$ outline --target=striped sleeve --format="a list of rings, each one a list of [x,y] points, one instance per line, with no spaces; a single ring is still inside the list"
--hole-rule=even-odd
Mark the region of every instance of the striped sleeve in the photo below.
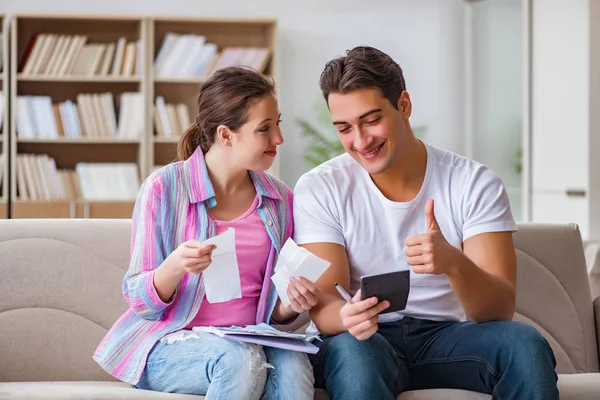
[[[154,272],[161,265],[165,258],[162,237],[163,228],[167,229],[171,227],[161,227],[161,199],[153,181],[146,180],[140,189],[134,209],[132,221],[131,254],[131,261],[123,282],[123,293],[127,302],[137,315],[145,319],[160,320],[165,310],[173,301],[174,295],[168,304],[160,299],[153,282]]]

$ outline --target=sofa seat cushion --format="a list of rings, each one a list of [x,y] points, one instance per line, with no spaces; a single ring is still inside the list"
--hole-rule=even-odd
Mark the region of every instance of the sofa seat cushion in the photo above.
[[[168,399],[179,400],[195,400],[204,399],[204,396],[199,396],[165,393],[135,389],[131,388],[128,384],[120,382],[82,381],[78,382],[74,381],[62,382],[47,382],[10,382],[8,383],[0,382],[0,400],[26,399],[31,400],[117,400],[141,400],[145,399],[152,400]]]
[[[133,389],[127,384],[120,382],[93,382],[12,382],[6,383],[0,382],[0,400],[26,399],[37,400],[73,400],[77,399],[88,400],[106,400],[145,399],[202,400],[204,396],[173,394]],[[578,374],[559,374],[559,387],[561,400],[597,400],[600,392],[600,373],[582,373]],[[437,389],[406,392],[399,396],[397,400],[490,400],[492,396],[473,392],[458,390]],[[315,400],[329,400],[327,393],[323,390],[318,389],[315,396]]]
[[[449,389],[437,389],[433,390],[428,390],[412,391],[403,393],[398,396],[397,400],[491,400],[491,396],[469,391]],[[324,390],[317,389],[315,395],[315,400],[329,400],[329,398]]]
[[[560,400],[593,400],[600,399],[600,373],[579,373],[577,374],[559,374],[559,378],[558,383],[560,395]]]
[[[22,382],[0,383],[0,400],[26,399],[31,400],[109,400],[113,399],[118,400],[156,399],[191,400],[202,400],[204,396],[183,395],[132,389],[129,385],[119,382]],[[460,390],[439,390],[427,390],[403,393],[397,398],[401,400],[490,400],[491,396]],[[324,390],[317,389],[315,396],[315,400],[328,400],[328,396]]]

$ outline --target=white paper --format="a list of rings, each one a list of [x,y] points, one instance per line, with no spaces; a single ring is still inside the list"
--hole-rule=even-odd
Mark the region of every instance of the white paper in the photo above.
[[[318,257],[304,248],[299,247],[290,237],[281,249],[277,263],[275,267],[275,273],[271,278],[274,284],[284,306],[288,306],[290,301],[287,295],[287,288],[291,277],[303,277],[312,282],[316,282],[330,265],[329,262]]]
[[[241,286],[239,270],[236,253],[235,240],[235,229],[229,228],[228,230],[203,242],[205,244],[213,244],[217,247],[213,250],[211,257],[212,261],[210,266],[203,271],[203,275],[206,297],[209,303],[219,303],[242,297],[241,292]]]

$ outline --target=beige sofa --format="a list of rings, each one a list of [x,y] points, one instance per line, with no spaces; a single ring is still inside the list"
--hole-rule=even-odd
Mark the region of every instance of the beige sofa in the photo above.
[[[135,390],[107,375],[92,359],[93,352],[107,330],[127,307],[121,293],[121,283],[129,260],[130,220],[1,220],[0,228],[0,399],[197,399],[202,397],[150,392]],[[551,343],[557,358],[561,399],[600,399],[600,382],[597,332],[600,332],[600,298],[592,304],[581,237],[576,226],[522,225],[515,236],[519,264],[517,314],[514,318],[535,325]],[[400,394],[399,399],[490,399],[486,395],[456,390],[434,390]],[[316,398],[327,399],[324,391],[318,391]]]

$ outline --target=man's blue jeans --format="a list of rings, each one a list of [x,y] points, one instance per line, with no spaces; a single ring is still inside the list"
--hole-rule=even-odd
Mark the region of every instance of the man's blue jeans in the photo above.
[[[368,340],[358,341],[347,332],[336,336],[323,336],[323,343],[315,342],[321,351],[309,357],[314,369],[316,387],[327,389],[330,399],[360,399],[395,400],[399,393],[410,390],[441,388],[452,388],[492,394],[493,399],[558,400],[558,393],[554,354],[546,340],[531,326],[516,322],[437,322],[406,317],[399,321],[379,324],[378,332]]]

